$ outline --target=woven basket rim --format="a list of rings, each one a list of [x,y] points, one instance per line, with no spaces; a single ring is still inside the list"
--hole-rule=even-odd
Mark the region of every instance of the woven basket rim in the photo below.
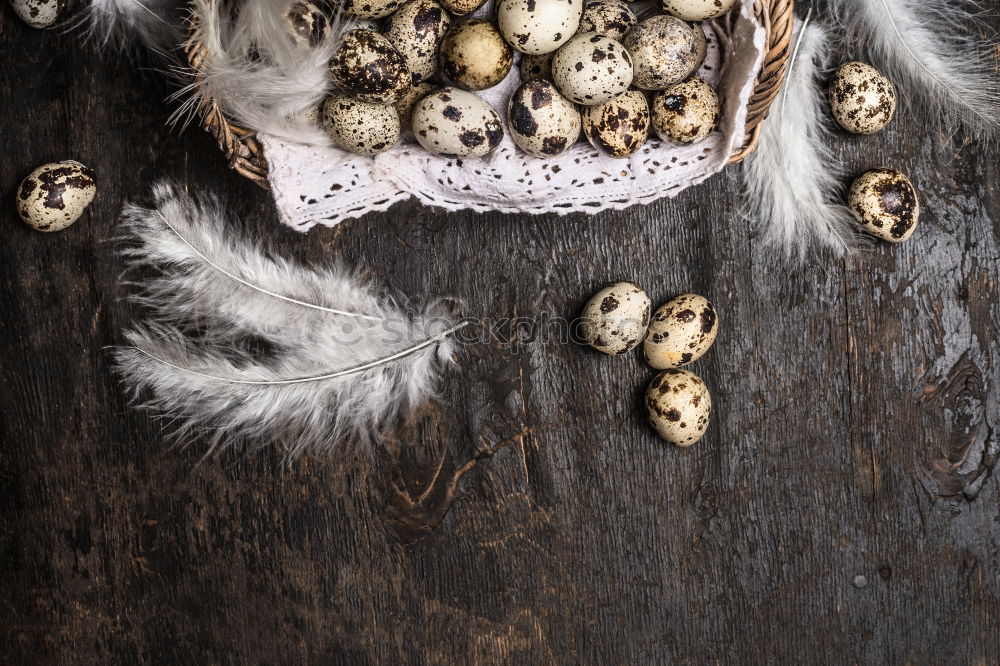
[[[794,15],[794,0],[756,0],[753,9],[767,32],[766,51],[749,101],[744,141],[741,146],[729,159],[729,164],[738,163],[750,155],[756,148],[760,139],[761,127],[784,82],[789,62]],[[270,188],[267,178],[268,163],[261,145],[254,132],[230,123],[214,100],[204,99],[197,110],[201,126],[215,137],[231,168],[266,190]],[[197,17],[192,13],[191,32],[185,47],[187,58],[193,72],[194,85],[198,85],[198,76],[207,51],[200,41]]]

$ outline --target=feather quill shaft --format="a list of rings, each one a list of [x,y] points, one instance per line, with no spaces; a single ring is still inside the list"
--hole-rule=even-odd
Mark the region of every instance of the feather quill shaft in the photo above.
[[[275,442],[290,456],[330,453],[343,441],[372,442],[386,425],[434,395],[437,380],[454,352],[453,333],[460,329],[441,303],[414,309],[384,298],[358,277],[338,266],[311,269],[268,256],[226,223],[221,206],[209,196],[197,201],[166,183],[154,188],[154,207],[127,206],[123,215],[123,234],[129,242],[123,253],[128,268],[154,276],[140,282],[134,299],[147,308],[148,316],[124,335],[131,346],[115,350],[116,367],[134,396],[177,421],[177,436],[206,435],[212,452],[241,443]],[[323,303],[323,311],[305,307],[302,303]],[[268,285],[267,292],[254,288],[259,281]],[[242,277],[242,282],[226,278],[225,272]],[[295,295],[294,302],[279,297],[284,294]]]
[[[831,201],[837,192],[840,174],[827,143],[830,132],[823,108],[824,98],[818,74],[826,62],[829,48],[829,36],[824,28],[814,23],[797,28],[796,53],[779,100],[773,105],[771,114],[763,124],[761,137],[756,150],[744,163],[743,174],[748,197],[747,214],[762,227],[764,244],[782,251],[788,258],[803,262],[813,249],[822,248],[839,257],[858,243],[852,217],[847,208]]]
[[[1000,127],[1000,83],[996,72],[995,39],[979,44],[972,30],[983,27],[977,17],[982,8],[972,0],[829,0],[833,13],[844,29],[847,51],[862,45],[873,64],[893,81],[902,100],[921,112],[921,120],[951,135],[959,125],[965,125],[973,134],[986,138],[995,136]]]

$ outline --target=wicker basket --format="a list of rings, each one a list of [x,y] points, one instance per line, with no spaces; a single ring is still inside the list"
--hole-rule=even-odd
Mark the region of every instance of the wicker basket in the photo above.
[[[738,163],[753,152],[759,140],[762,122],[766,119],[771,105],[778,94],[784,80],[790,55],[794,8],[794,0],[756,0],[753,9],[767,32],[767,49],[748,106],[745,138],[742,146],[730,157],[729,164]],[[205,100],[198,110],[202,127],[214,136],[232,168],[265,189],[269,189],[267,177],[268,164],[260,143],[253,132],[230,123],[213,100]],[[206,51],[198,38],[198,31],[194,28],[186,46],[188,60],[194,72],[200,72]]]

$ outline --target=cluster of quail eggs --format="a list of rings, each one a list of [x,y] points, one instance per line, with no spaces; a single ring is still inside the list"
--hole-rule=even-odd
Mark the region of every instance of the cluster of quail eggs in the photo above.
[[[910,238],[918,223],[920,208],[916,190],[907,176],[899,170],[879,166],[862,174],[850,186],[848,194],[848,207],[867,233],[893,243],[902,242]],[[831,111],[836,122],[845,130],[853,134],[870,135],[882,131],[893,118],[896,107],[896,93],[892,82],[874,67],[865,63],[853,61],[841,65],[834,74],[829,91]]]
[[[717,310],[709,300],[697,294],[684,294],[667,301],[651,314],[651,300],[641,287],[631,282],[618,282],[598,291],[584,306],[580,320],[580,333],[583,341],[600,352],[611,355],[625,354],[641,344],[646,362],[659,372],[648,385],[645,396],[645,405],[650,423],[664,440],[680,447],[689,447],[700,439],[708,428],[712,407],[711,396],[704,381],[685,367],[705,354],[713,344],[718,334],[719,320]]]
[[[329,66],[336,89],[318,114],[331,141],[342,150],[372,156],[389,150],[407,133],[432,154],[469,158],[485,156],[498,146],[504,134],[503,112],[514,143],[526,153],[547,158],[566,152],[583,135],[601,152],[623,158],[637,151],[653,131],[664,142],[688,144],[703,140],[717,126],[721,104],[713,86],[694,75],[706,57],[707,43],[700,21],[716,18],[732,8],[737,0],[660,0],[663,12],[640,19],[625,0],[498,0],[491,18],[467,18],[486,0],[344,0],[339,10],[357,22],[338,46]],[[309,0],[292,0],[288,26],[298,33],[307,24],[310,39],[304,41],[305,48],[315,47],[329,31],[329,20]],[[510,97],[506,109],[496,110],[476,93],[503,82],[518,57],[521,83]]]

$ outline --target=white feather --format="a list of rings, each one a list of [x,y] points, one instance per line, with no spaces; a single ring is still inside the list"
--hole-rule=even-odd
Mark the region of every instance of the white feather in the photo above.
[[[328,38],[321,44],[309,49],[301,48],[290,36],[287,21],[288,0],[245,0],[234,5],[233,0],[194,0],[193,11],[198,18],[196,37],[205,49],[205,57],[196,81],[183,88],[176,96],[185,101],[171,120],[191,119],[209,101],[215,101],[228,119],[248,129],[311,145],[329,145],[329,138],[309,115],[317,109],[332,88],[327,66],[347,26],[345,21],[335,17],[330,26]]]
[[[845,45],[849,51],[863,50],[877,68],[890,78],[904,102],[908,103],[925,126],[952,134],[960,123],[981,136],[995,135],[1000,126],[1000,88],[996,71],[995,39],[980,44],[972,31],[985,28],[976,16],[982,12],[977,3],[966,0],[831,0],[830,5],[845,30]]]
[[[83,32],[86,40],[103,49],[125,52],[145,49],[164,59],[169,59],[183,42],[185,37],[183,18],[187,3],[182,0],[87,0],[71,25]]]
[[[212,452],[233,445],[277,444],[291,458],[304,453],[327,454],[343,441],[371,442],[386,425],[432,396],[441,369],[454,353],[454,342],[446,337],[457,329],[442,303],[413,312],[378,294],[371,286],[340,266],[317,271],[268,256],[228,225],[218,203],[208,197],[198,202],[166,183],[154,187],[154,207],[127,206],[123,214],[126,265],[153,278],[142,282],[135,299],[147,308],[148,318],[125,334],[131,346],[116,351],[117,367],[133,394],[146,397],[145,404],[177,420],[179,436],[206,435]],[[296,304],[292,299],[313,300],[321,309]]]
[[[762,229],[764,245],[780,249],[788,258],[804,261],[813,249],[823,248],[839,256],[858,243],[852,216],[844,205],[830,202],[836,195],[841,174],[826,144],[830,134],[824,109],[825,99],[818,75],[827,60],[829,41],[827,31],[815,23],[797,31],[792,42],[799,44],[788,77],[763,126],[757,149],[744,163],[743,172],[748,198],[748,212]]]

